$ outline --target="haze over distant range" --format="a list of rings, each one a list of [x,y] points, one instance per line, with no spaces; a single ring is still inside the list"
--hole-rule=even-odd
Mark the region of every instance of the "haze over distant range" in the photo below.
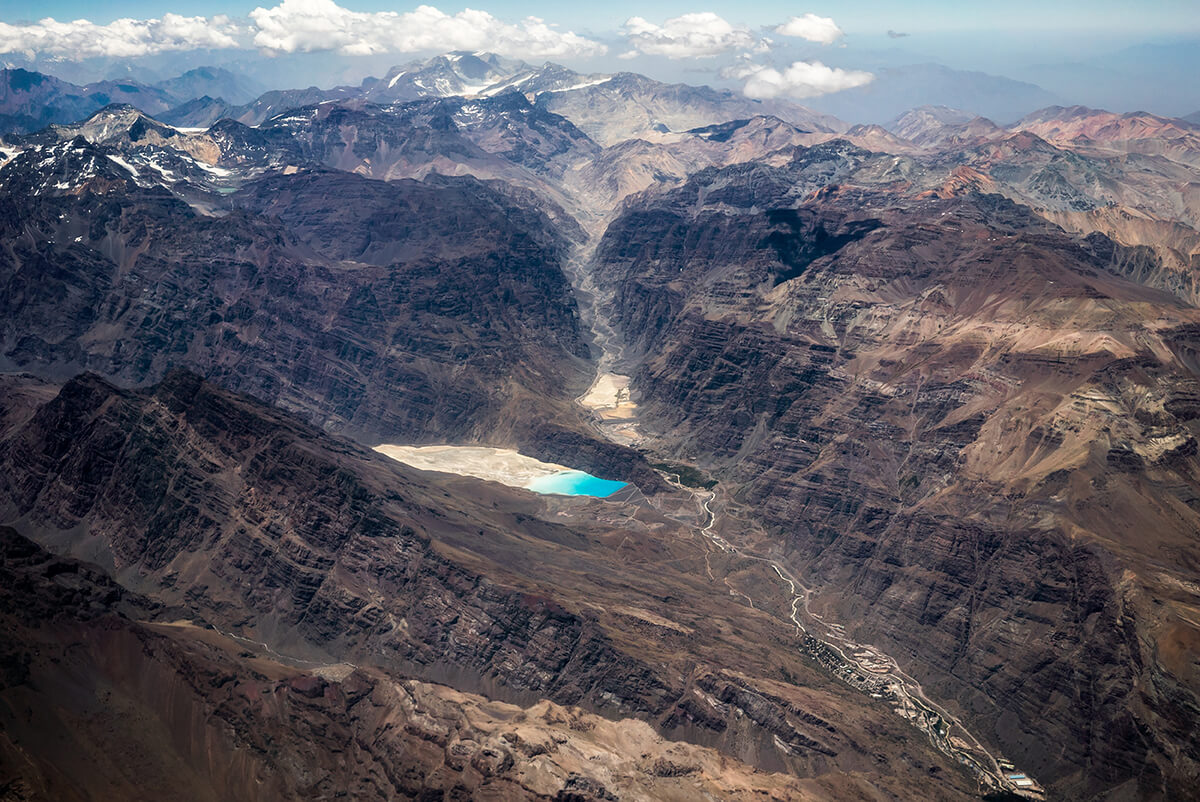
[[[584,72],[636,71],[659,79],[737,89],[751,97],[792,99],[855,123],[881,123],[920,105],[947,105],[1008,122],[1043,106],[1081,104],[1120,112],[1143,110],[1174,117],[1200,113],[1200,92],[1192,78],[1200,68],[1200,15],[1193,3],[1169,0],[1145,9],[1118,2],[1011,3],[984,9],[934,0],[901,4],[877,2],[789,4],[720,2],[702,5],[611,3],[575,10],[548,3],[499,0],[479,9],[356,2],[345,7],[332,0],[285,0],[269,7],[251,7],[236,0],[177,0],[167,14],[158,3],[122,0],[99,7],[76,0],[19,1],[0,11],[0,65],[32,69],[78,83],[126,77],[151,84],[203,65],[222,66],[267,89],[355,84],[400,62],[450,50],[489,51],[534,62],[550,60]]]

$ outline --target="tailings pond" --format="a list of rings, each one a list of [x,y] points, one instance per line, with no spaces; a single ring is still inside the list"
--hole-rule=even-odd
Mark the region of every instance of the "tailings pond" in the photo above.
[[[417,469],[470,476],[532,491],[536,493],[577,496],[607,497],[627,486],[624,482],[603,479],[581,471],[557,464],[543,462],[510,449],[470,446],[417,446],[379,445],[374,450]]]

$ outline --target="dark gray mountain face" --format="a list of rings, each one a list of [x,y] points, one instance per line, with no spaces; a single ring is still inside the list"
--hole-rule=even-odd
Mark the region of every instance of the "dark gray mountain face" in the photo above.
[[[6,376],[0,396],[0,516],[68,555],[54,557],[9,527],[0,527],[0,733],[22,750],[0,749],[0,769],[7,785],[34,799],[86,797],[102,778],[114,799],[172,787],[187,776],[181,799],[300,799],[352,791],[357,798],[418,799],[451,795],[514,801],[542,797],[607,800],[619,793],[655,798],[696,791],[748,801],[803,788],[803,798],[827,802],[865,794],[876,798],[954,800],[970,795],[973,784],[945,757],[920,740],[904,745],[898,762],[878,746],[904,743],[909,727],[883,706],[860,707],[849,690],[800,657],[786,625],[767,612],[734,608],[695,573],[706,561],[705,542],[689,536],[688,527],[640,503],[550,500],[494,484],[415,471],[181,370],[149,389],[123,391],[90,374],[70,381],[50,400],[25,379]]]
[[[38,130],[51,123],[67,123],[79,120],[98,109],[113,103],[129,103],[149,114],[164,112],[181,101],[163,89],[133,82],[103,81],[80,86],[35,72],[8,68],[0,70],[0,133],[25,133]]]
[[[233,117],[237,107],[221,98],[214,98],[204,95],[187,101],[157,116],[164,122],[174,126],[196,128],[208,128],[221,120]]]
[[[578,418],[533,415],[529,406],[543,398],[548,409],[567,406],[570,392],[585,383],[584,362],[588,353],[569,286],[560,268],[568,243],[547,218],[470,178],[383,183],[340,172],[309,171],[266,179],[228,198],[232,211],[216,218],[199,215],[160,186],[142,187],[102,150],[78,140],[43,151],[29,151],[4,169],[4,359],[9,367],[60,376],[91,369],[132,384],[157,379],[170,365],[188,365],[231,387],[300,412],[328,429],[355,432],[370,438],[410,441],[496,434],[497,440],[554,442],[578,426]],[[627,460],[617,448],[583,440],[578,445],[586,463]],[[647,491],[658,482],[647,472]]]
[[[53,122],[65,122],[80,119],[98,107],[94,102],[78,93],[69,91],[76,88],[53,77],[20,69],[5,69],[0,74],[0,96],[3,100],[0,110],[0,130],[9,133],[23,133],[39,129]]]
[[[235,104],[248,103],[263,93],[265,88],[243,74],[236,74],[225,69],[213,67],[198,67],[173,78],[157,82],[155,86],[175,98],[189,100],[209,96],[222,99]]]
[[[479,170],[501,169],[500,164],[513,165],[547,177],[560,178],[569,163],[597,152],[597,146],[565,118],[534,107],[518,92],[494,97],[465,101],[455,98],[418,101],[380,108],[371,105],[353,107],[331,104],[308,106],[271,119],[258,128],[267,135],[283,131],[299,146],[302,159],[345,170],[360,171],[378,178],[402,177],[442,162],[475,164]]]

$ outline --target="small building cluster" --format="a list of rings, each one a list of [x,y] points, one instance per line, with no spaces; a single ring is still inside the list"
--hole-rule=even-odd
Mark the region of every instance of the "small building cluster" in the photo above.
[[[844,658],[841,653],[824,642],[806,633],[801,640],[801,650],[847,684],[876,698],[895,701],[896,695],[887,678],[866,670]]]
[[[998,765],[1009,789],[1032,799],[1044,799],[1045,791],[1036,781],[1017,769],[1012,762],[1003,759],[998,761]]]

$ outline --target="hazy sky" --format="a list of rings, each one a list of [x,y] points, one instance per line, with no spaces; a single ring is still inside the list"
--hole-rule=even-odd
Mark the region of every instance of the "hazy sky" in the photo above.
[[[621,0],[610,2],[566,3],[548,0],[489,0],[464,4],[429,2],[450,15],[465,8],[481,9],[503,19],[516,20],[533,14],[566,28],[599,32],[615,30],[629,17],[638,16],[653,20],[699,11],[712,11],[733,22],[752,26],[773,25],[786,18],[809,12],[834,18],[847,32],[904,31],[920,32],[1009,30],[1014,31],[1106,31],[1132,33],[1163,33],[1200,32],[1200,4],[1194,0],[1153,0],[1147,3],[1124,0],[1007,0],[995,3],[965,2],[958,0],[851,0],[797,3],[779,0],[694,2],[679,0],[652,3]],[[49,16],[61,21],[85,18],[102,24],[123,17],[141,18],[156,17],[167,11],[190,16],[244,16],[259,4],[234,0],[94,0],[0,0],[0,21],[33,21]],[[407,11],[418,5],[362,0],[345,4],[356,11]]]
[[[568,4],[546,0],[485,0],[471,5],[398,5],[378,0],[268,0],[264,5],[227,0],[0,0],[0,63],[33,66],[79,82],[121,73],[139,76],[209,63],[235,65],[274,85],[352,83],[415,57],[453,50],[486,50],[536,63],[550,59],[584,71],[634,70],[662,79],[730,86],[757,97],[787,96],[806,101],[854,90],[892,92],[885,74],[891,68],[932,63],[1035,83],[1046,90],[1039,98],[1184,114],[1200,107],[1195,78],[1200,65],[1200,0],[1154,0],[1145,4],[1111,0],[1007,0],[993,4],[955,0],[816,0],[804,3],[670,0],[654,3],[620,0]],[[1025,103],[1019,87],[989,86],[987,92],[1006,94],[1017,107]],[[973,81],[956,78],[955,91],[970,101]]]

